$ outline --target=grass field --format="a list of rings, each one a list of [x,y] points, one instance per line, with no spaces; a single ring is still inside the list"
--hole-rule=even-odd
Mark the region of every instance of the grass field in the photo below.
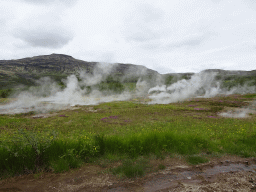
[[[256,114],[250,114],[250,118],[224,118],[217,114],[227,108],[238,108],[248,105],[248,101],[256,99],[256,93],[247,95],[231,95],[227,97],[216,97],[208,99],[198,98],[182,102],[163,105],[158,104],[154,105],[142,104],[143,98],[139,98],[128,101],[105,103],[94,106],[77,106],[61,111],[53,111],[48,114],[36,114],[32,113],[11,115],[0,115],[0,179],[20,174],[35,173],[43,171],[61,172],[84,165],[84,163],[98,163],[103,166],[109,166],[112,173],[121,176],[131,177],[142,176],[150,167],[148,159],[153,157],[157,158],[174,157],[180,156],[186,159],[191,164],[195,164],[207,162],[212,157],[227,155],[235,155],[243,157],[256,157]],[[7,99],[0,99],[1,104],[7,103]],[[159,165],[159,169],[164,169],[164,165]],[[116,164],[119,166],[110,166]]]

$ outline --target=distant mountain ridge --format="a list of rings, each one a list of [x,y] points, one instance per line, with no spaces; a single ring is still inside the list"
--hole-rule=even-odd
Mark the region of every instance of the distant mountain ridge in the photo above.
[[[52,71],[66,73],[68,74],[76,72],[79,70],[84,70],[89,73],[93,71],[94,68],[98,62],[89,62],[76,59],[75,60],[72,56],[61,54],[52,54],[50,55],[44,55],[25,58],[21,59],[13,60],[0,60],[0,70],[13,71],[18,72],[37,72],[41,73],[52,72]],[[127,70],[134,68],[141,70],[144,70],[146,74],[157,74],[159,73],[155,71],[147,68],[143,66],[130,64],[125,64],[117,63],[114,72],[122,73],[123,74],[127,72]],[[0,71],[1,76],[1,72],[3,73],[4,72]]]
[[[32,85],[35,83],[35,79],[39,79],[40,77],[47,76],[53,77],[54,79],[59,81],[64,78],[71,74],[78,74],[82,69],[87,73],[92,74],[94,69],[98,62],[89,62],[81,60],[76,59],[71,56],[63,54],[56,54],[52,53],[54,54],[36,56],[13,60],[0,60],[0,89],[3,89],[7,87],[12,87],[18,83],[28,85]],[[178,76],[189,79],[189,78],[196,73],[176,73],[160,74],[156,71],[149,69],[144,66],[131,64],[114,63],[111,72],[111,74],[117,77],[121,77],[128,76],[136,77],[135,80],[142,76],[147,77],[153,82],[156,78],[162,77],[164,78],[172,76]],[[222,76],[256,76],[256,70],[250,71],[232,71],[217,69],[207,69],[203,72],[216,72]]]
[[[247,76],[251,76],[255,75],[256,77],[256,70],[248,71],[234,70],[230,70],[214,69],[207,69],[202,71],[207,72],[216,72],[220,75],[232,75]]]
[[[89,62],[75,59],[71,56],[62,54],[53,54],[49,55],[43,55],[13,60],[0,60],[0,89],[7,87],[11,87],[18,83],[28,85],[33,85],[35,79],[38,79],[43,76],[48,76],[52,77],[56,80],[60,80],[72,74],[77,74],[83,70],[87,73],[92,74],[95,67],[99,62]],[[127,64],[115,63],[111,72],[113,75],[120,76],[124,76],[124,74],[129,74],[132,76],[142,76],[140,75],[148,76],[152,76],[159,75],[158,72],[139,65]]]

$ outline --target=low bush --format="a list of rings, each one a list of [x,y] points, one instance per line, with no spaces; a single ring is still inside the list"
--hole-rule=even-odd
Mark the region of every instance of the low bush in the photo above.
[[[146,172],[147,168],[149,167],[148,162],[148,161],[144,159],[140,159],[136,161],[134,160],[129,159],[124,161],[123,161],[122,165],[119,166],[111,169],[111,172],[114,174],[119,176],[120,177],[126,177],[130,178],[135,177],[139,177],[143,176]]]
[[[190,164],[195,165],[208,162],[209,160],[207,158],[199,156],[189,156],[188,155],[187,160]]]
[[[6,98],[10,96],[12,92],[12,90],[10,89],[3,89],[1,90],[0,91],[0,97],[2,98]]]

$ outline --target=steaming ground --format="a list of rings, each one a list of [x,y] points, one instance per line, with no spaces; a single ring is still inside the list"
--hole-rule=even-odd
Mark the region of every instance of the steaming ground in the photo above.
[[[178,102],[186,100],[193,98],[209,98],[214,97],[220,95],[243,94],[252,93],[256,93],[256,86],[248,86],[246,85],[242,87],[240,86],[234,88],[230,90],[221,89],[220,87],[221,81],[215,81],[214,79],[217,73],[211,73],[201,72],[193,76],[188,80],[183,79],[167,87],[166,85],[158,86],[149,89],[147,93],[152,94],[148,97],[152,100],[147,104],[165,104]],[[247,118],[249,113],[255,113],[256,105],[255,107],[256,101],[250,107],[233,110],[226,112],[220,113],[219,115],[224,117],[235,118]]]
[[[237,93],[238,94],[255,93],[256,90],[255,87],[236,87],[229,91],[221,89],[220,86],[221,81],[215,81],[214,79],[217,74],[215,73],[209,73],[201,72],[193,76],[188,80],[183,79],[167,87],[166,85],[158,86],[151,88],[147,91],[153,95],[149,96],[152,100],[149,104],[164,104],[173,103],[186,100],[192,98],[209,98],[214,97],[218,95],[228,95]]]
[[[149,82],[139,80],[136,84],[136,90],[132,91],[125,90],[120,94],[116,94],[109,92],[107,94],[96,89],[88,93],[88,91],[85,87],[99,84],[103,80],[105,80],[115,65],[110,65],[108,67],[99,63],[91,75],[82,71],[79,76],[81,80],[80,82],[75,75],[71,75],[65,80],[66,88],[62,90],[54,81],[47,77],[38,80],[39,88],[32,87],[27,91],[21,93],[16,96],[14,101],[5,105],[0,105],[0,114],[5,114],[26,113],[32,111],[39,113],[46,113],[50,111],[62,110],[77,105],[96,105],[103,102],[122,101],[128,100],[139,97],[147,97],[151,100],[147,104],[165,104],[178,102],[188,100],[192,98],[207,98],[214,97],[218,95],[243,94],[256,92],[256,88],[247,86],[234,88],[231,90],[224,90],[220,88],[221,81],[215,81],[216,73],[202,72],[194,75],[188,80],[184,79],[172,84],[169,87],[160,83],[156,86],[152,86]],[[247,117],[248,113],[249,113],[256,108],[252,109],[253,104],[250,108],[241,108],[238,112],[230,111],[220,114],[221,116],[238,118]]]

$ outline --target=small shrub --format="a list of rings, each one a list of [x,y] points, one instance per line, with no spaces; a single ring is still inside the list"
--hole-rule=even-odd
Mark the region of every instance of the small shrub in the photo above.
[[[98,146],[99,150],[98,148],[98,151],[100,155],[104,155],[105,151],[105,143],[104,136],[102,135],[96,135],[95,138],[95,146]]]
[[[14,115],[14,117],[24,117],[34,115],[37,113],[33,111],[29,111],[31,112],[23,113],[19,113]]]
[[[166,166],[162,164],[159,164],[158,167],[159,170],[162,170],[166,168]]]
[[[5,98],[7,98],[9,95],[10,97],[10,95],[12,91],[11,89],[2,89],[4,90],[0,90],[0,97]]]
[[[82,161],[79,157],[79,156],[75,154],[74,149],[69,149],[65,155],[61,156],[61,159],[65,159],[67,162],[70,168],[77,168],[81,166],[82,162]]]
[[[146,171],[147,166],[148,167],[146,162],[145,161],[145,160],[134,161],[130,160],[125,160],[122,165],[119,166],[115,168],[111,169],[111,170],[114,175],[120,175],[118,176],[123,177],[125,176],[129,178],[138,177],[140,177],[144,175]]]
[[[69,164],[67,160],[63,158],[61,158],[51,163],[51,166],[53,170],[55,173],[59,173],[64,172],[69,170]]]
[[[208,159],[200,156],[189,156],[187,159],[188,162],[193,165],[204,163],[208,162]]]
[[[48,138],[44,138],[44,134],[37,134],[33,132],[20,129],[11,139],[11,140],[8,144],[0,145],[0,169],[4,170],[13,171],[17,173],[24,173],[29,171],[31,172],[35,172],[46,166],[47,166],[48,156],[47,158],[46,152],[52,144],[56,137],[56,133],[54,131],[50,133]],[[9,161],[4,161],[7,159]]]
[[[211,108],[211,112],[216,113],[224,109],[224,107],[222,106],[214,106],[212,107]]]

